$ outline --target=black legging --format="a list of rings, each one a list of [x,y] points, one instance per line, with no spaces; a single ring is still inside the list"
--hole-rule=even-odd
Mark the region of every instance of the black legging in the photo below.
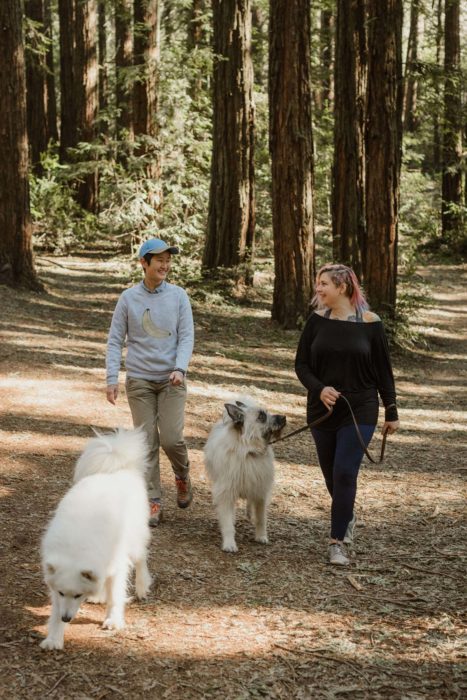
[[[331,538],[343,541],[347,527],[353,516],[353,511],[357,487],[358,472],[364,453],[356,433],[354,424],[340,427],[337,431],[327,431],[316,429],[311,430],[316,445],[320,466],[324,476],[328,490],[332,498],[331,517]],[[359,425],[360,432],[366,445],[370,442],[375,429],[375,425]]]

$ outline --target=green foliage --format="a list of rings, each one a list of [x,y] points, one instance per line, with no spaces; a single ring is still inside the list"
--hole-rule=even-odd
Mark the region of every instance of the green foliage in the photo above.
[[[381,315],[391,345],[405,350],[427,345],[426,340],[422,335],[420,326],[416,323],[417,312],[431,301],[431,296],[428,288],[423,279],[414,274],[409,276],[399,276],[396,310],[394,317]]]
[[[35,244],[45,249],[61,253],[77,249],[82,249],[94,238],[97,226],[97,221],[95,216],[83,210],[75,201],[70,184],[70,166],[60,164],[58,157],[52,145],[48,152],[44,153],[41,159],[44,174],[40,177],[31,174],[30,181],[31,212],[34,224]]]

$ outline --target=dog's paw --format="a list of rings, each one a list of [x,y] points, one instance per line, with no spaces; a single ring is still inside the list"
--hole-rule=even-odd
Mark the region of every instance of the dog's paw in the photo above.
[[[40,643],[40,647],[45,650],[62,650],[64,646],[64,641],[55,639],[51,637],[47,637]]]
[[[222,551],[229,553],[234,553],[238,552],[238,548],[235,542],[224,542],[222,546]]]
[[[152,583],[152,579],[150,578],[144,581],[141,585],[135,584],[135,590],[136,598],[139,600],[147,600]]]
[[[105,619],[102,625],[102,629],[115,630],[119,630],[125,628],[125,622],[123,618],[114,616],[115,617],[110,617]]]
[[[269,544],[269,541],[267,535],[260,535],[255,537],[255,541],[262,544]]]
[[[150,590],[150,586],[148,586],[148,587],[140,591],[137,590],[135,591],[137,600],[142,601],[144,601],[148,599],[149,594]]]

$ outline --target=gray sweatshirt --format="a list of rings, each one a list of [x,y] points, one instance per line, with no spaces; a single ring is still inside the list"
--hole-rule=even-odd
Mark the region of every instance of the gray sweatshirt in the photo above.
[[[125,366],[129,377],[158,381],[165,381],[176,368],[186,372],[193,351],[194,331],[192,312],[188,296],[182,288],[164,281],[152,293],[142,282],[126,290],[121,294],[114,312],[108,337],[106,363],[107,373],[107,385],[117,385],[123,348],[126,338],[127,350]]]

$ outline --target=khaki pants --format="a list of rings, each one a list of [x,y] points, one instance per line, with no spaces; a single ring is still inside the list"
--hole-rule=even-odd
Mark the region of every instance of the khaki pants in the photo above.
[[[160,478],[159,447],[163,449],[170,461],[175,475],[184,478],[188,475],[189,465],[187,447],[183,436],[184,422],[184,412],[186,400],[186,387],[185,382],[177,387],[167,382],[157,382],[127,377],[126,382],[126,389],[127,397],[135,427],[144,426],[149,446],[149,468],[146,474],[149,498],[158,498],[162,497]]]

